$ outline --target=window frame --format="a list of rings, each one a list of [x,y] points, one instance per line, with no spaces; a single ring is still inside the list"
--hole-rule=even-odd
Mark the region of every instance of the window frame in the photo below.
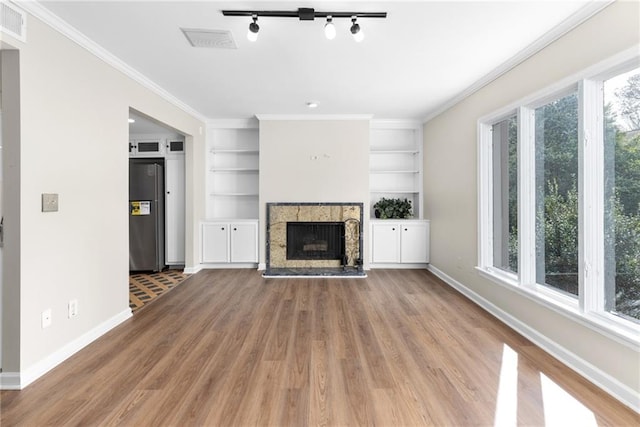
[[[599,63],[479,119],[477,123],[478,145],[478,271],[481,275],[501,285],[635,349],[640,349],[640,330],[637,323],[605,311],[604,238],[604,148],[603,85],[605,80],[640,66],[640,55],[635,47]],[[535,109],[578,90],[578,258],[578,297],[570,296],[548,286],[536,283],[535,222]],[[517,114],[518,153],[518,274],[493,266],[493,194],[494,188],[492,126]]]

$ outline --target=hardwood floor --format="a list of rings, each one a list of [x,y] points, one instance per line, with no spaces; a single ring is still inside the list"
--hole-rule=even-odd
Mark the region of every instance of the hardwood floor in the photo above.
[[[200,272],[24,390],[1,392],[0,426],[79,425],[213,426],[218,425],[328,426],[349,425],[416,426],[520,425],[607,426],[640,425],[640,417],[533,345],[424,270],[372,270],[367,279],[265,279],[255,270],[209,270]]]

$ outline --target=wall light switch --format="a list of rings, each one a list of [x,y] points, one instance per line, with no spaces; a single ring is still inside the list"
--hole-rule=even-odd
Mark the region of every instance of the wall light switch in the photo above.
[[[42,193],[42,212],[58,212],[58,193]]]

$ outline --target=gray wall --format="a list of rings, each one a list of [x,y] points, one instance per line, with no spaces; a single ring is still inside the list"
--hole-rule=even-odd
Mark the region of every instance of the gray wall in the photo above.
[[[637,346],[622,343],[576,321],[570,319],[530,299],[481,277],[475,269],[478,257],[477,225],[477,122],[479,118],[546,87],[622,51],[638,45],[640,6],[639,2],[616,2],[495,81],[425,124],[424,129],[424,160],[425,218],[431,219],[431,259],[432,265],[503,311],[562,348],[570,358],[576,357],[603,377],[610,378],[612,383],[629,392],[640,393],[640,356]]]
[[[320,119],[291,120],[286,118],[280,119],[265,119],[260,117],[260,153],[259,202],[260,236],[260,262],[265,263],[266,202],[364,202],[364,212],[369,212],[369,119],[324,120]],[[368,219],[366,214],[362,230],[368,230]]]
[[[191,230],[187,232],[187,264],[194,267],[197,256],[197,224],[203,213],[204,123],[125,75],[35,17],[29,14],[26,44],[3,35],[3,48],[10,44],[20,55],[20,107],[19,138],[4,140],[6,151],[19,151],[17,180],[11,180],[17,195],[9,197],[14,206],[8,207],[7,220],[12,215],[20,220],[5,248],[6,260],[12,260],[4,281],[3,323],[19,330],[3,334],[4,374],[20,373],[23,381],[34,378],[66,356],[70,349],[90,340],[128,315],[128,120],[129,109],[133,108],[187,135],[187,223]],[[59,212],[41,213],[41,193],[59,193]],[[78,299],[79,313],[75,319],[67,319],[67,302],[72,299]],[[52,308],[52,326],[41,329],[41,311]],[[8,155],[10,162],[17,157]]]

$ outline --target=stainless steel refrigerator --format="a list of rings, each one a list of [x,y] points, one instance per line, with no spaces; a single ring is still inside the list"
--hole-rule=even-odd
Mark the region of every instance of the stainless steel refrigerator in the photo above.
[[[129,235],[130,257],[130,271],[162,271],[165,266],[164,205],[164,159],[144,159],[130,159],[129,170]]]

